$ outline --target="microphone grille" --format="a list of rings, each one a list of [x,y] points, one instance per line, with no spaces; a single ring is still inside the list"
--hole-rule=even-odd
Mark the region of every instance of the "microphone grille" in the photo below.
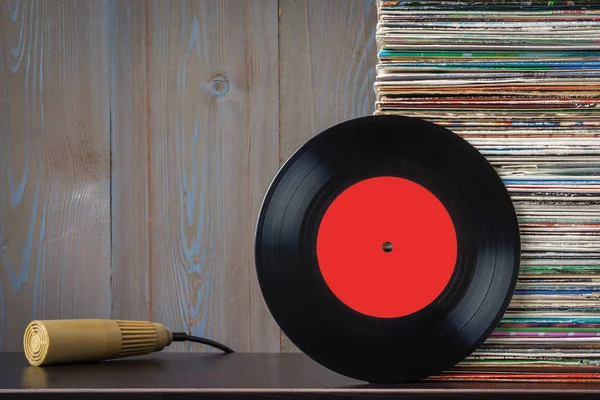
[[[38,366],[42,364],[47,355],[49,347],[49,336],[45,327],[41,321],[34,321],[30,322],[25,331],[23,341],[25,355],[31,365]]]

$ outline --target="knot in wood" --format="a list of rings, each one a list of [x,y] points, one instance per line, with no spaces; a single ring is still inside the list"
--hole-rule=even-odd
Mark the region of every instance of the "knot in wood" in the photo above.
[[[211,93],[218,97],[221,97],[225,95],[229,92],[229,83],[226,77],[220,74],[218,74],[211,78],[209,85],[209,89]]]

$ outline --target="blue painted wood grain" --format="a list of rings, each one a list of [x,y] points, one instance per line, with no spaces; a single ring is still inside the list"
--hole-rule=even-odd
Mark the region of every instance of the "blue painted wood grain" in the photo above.
[[[133,1],[111,0],[109,4],[110,44],[110,65],[111,143],[111,243],[111,294],[112,304],[111,317],[121,319],[152,320],[152,282],[151,278],[152,260],[150,241],[152,226],[149,191],[152,184],[149,179],[148,112],[147,70],[148,66],[147,52],[148,42],[147,10],[145,1]]]
[[[159,1],[149,1],[148,26],[150,145],[152,281],[152,316],[175,329],[223,341],[242,351],[279,351],[279,330],[267,311],[255,282],[252,245],[255,218],[263,194],[278,165],[278,136],[277,2],[270,0],[255,1],[183,1],[169,4]],[[202,347],[179,344],[173,350],[207,350]]]
[[[241,351],[280,351],[280,332],[266,308],[256,281],[252,248],[256,215],[265,190],[283,158],[313,134],[339,121],[372,112],[376,14],[374,2],[361,0],[320,2],[184,0],[178,1],[83,0],[58,2],[27,0],[0,3],[0,298],[0,349],[19,349],[22,330],[29,319],[90,316],[156,320],[176,329],[221,340]],[[199,346],[178,345],[173,350],[207,350]]]
[[[34,318],[70,317],[91,315],[106,316],[110,297],[109,268],[108,203],[109,158],[107,90],[102,87],[108,67],[103,60],[106,34],[104,1],[52,2],[26,0],[1,2],[0,7],[0,350],[22,350],[22,336],[25,325]],[[89,21],[100,22],[88,25]]]
[[[280,15],[279,35],[281,87],[280,93],[281,161],[285,159],[304,142],[321,131],[337,123],[353,118],[372,114],[374,110],[375,95],[373,87],[377,59],[375,37],[377,21],[377,10],[374,0],[333,0],[321,2],[282,0],[280,4]]]

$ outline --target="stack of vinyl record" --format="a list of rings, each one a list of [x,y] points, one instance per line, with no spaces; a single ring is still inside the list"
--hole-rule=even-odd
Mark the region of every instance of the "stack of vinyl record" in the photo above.
[[[600,349],[600,3],[596,1],[501,0],[497,1],[382,1],[378,2],[379,18],[377,33],[378,50],[376,114],[397,114],[422,118],[447,127],[474,145],[494,166],[508,189],[517,211],[522,237],[522,262],[517,289],[508,311],[490,338],[465,361],[434,379],[479,380],[511,380],[599,381]]]

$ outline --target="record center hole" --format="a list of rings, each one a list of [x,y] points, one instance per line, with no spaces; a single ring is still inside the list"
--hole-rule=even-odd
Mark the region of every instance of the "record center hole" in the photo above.
[[[384,252],[388,253],[392,251],[393,250],[393,246],[391,242],[384,242],[382,246]]]

